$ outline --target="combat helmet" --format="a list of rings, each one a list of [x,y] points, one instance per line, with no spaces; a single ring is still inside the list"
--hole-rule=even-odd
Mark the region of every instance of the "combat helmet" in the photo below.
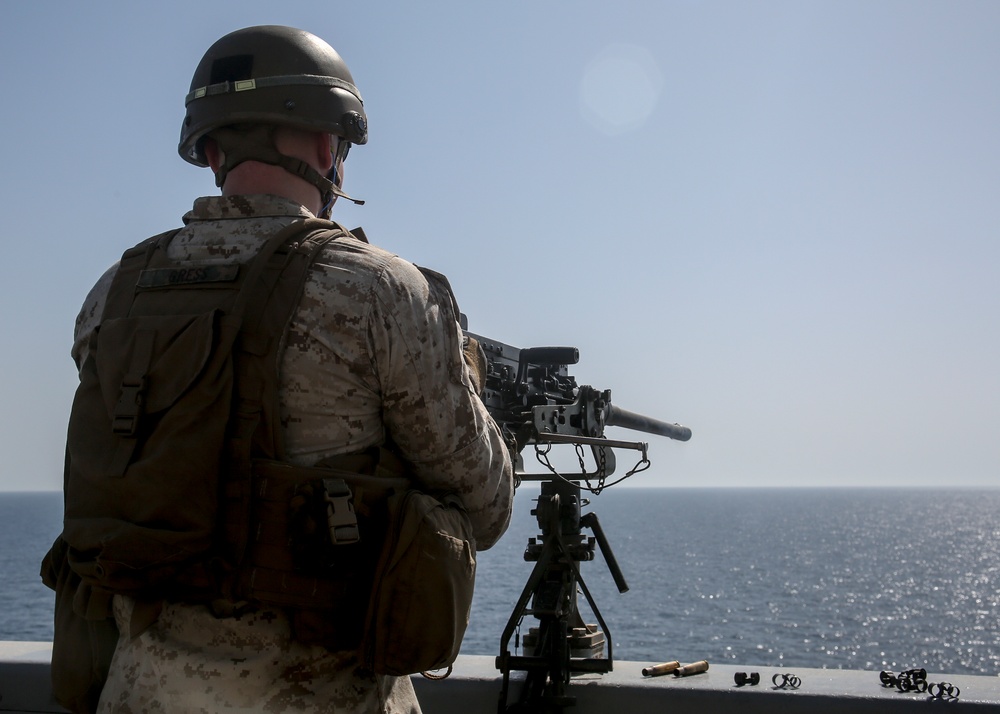
[[[336,51],[322,39],[308,32],[290,27],[272,26],[249,27],[227,34],[212,45],[197,66],[185,101],[186,111],[181,130],[178,152],[186,161],[203,168],[208,165],[203,146],[206,136],[224,137],[226,129],[236,126],[288,127],[329,133],[339,137],[343,157],[351,144],[365,144],[367,140],[367,121],[362,99],[347,65]],[[278,154],[269,135],[255,139],[240,138],[240,150],[225,146],[226,164],[217,176],[217,183],[221,186],[227,172],[243,161],[252,159],[282,166],[317,185],[326,200],[329,193],[343,196],[336,177],[323,177],[309,167],[291,166],[303,162]]]

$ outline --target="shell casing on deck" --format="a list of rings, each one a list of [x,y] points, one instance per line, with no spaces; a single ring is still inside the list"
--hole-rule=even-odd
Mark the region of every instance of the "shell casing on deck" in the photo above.
[[[709,667],[709,663],[706,659],[700,661],[682,666],[674,670],[674,676],[687,676],[708,671]]]
[[[672,661],[641,669],[644,676],[661,676],[673,672],[680,667],[680,661]]]

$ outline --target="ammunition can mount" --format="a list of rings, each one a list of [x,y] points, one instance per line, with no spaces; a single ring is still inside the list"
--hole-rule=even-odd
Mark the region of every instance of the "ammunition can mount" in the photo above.
[[[576,347],[538,347],[522,349],[468,331],[464,314],[460,323],[467,337],[475,339],[485,352],[487,367],[481,395],[485,406],[500,428],[511,452],[519,485],[525,481],[542,481],[534,511],[541,534],[530,539],[523,558],[534,565],[502,635],[496,666],[503,674],[498,713],[557,712],[576,703],[567,691],[572,673],[605,673],[613,670],[612,641],[606,624],[581,575],[579,563],[593,559],[598,545],[620,593],[629,589],[595,512],[580,513],[589,500],[581,498],[582,489],[595,495],[650,466],[647,443],[607,439],[603,431],[611,425],[686,442],[692,436],[689,428],[630,412],[611,404],[611,391],[578,385],[568,368],[580,360]],[[553,444],[574,446],[580,471],[570,476],[558,472],[548,457]],[[615,470],[614,448],[639,451],[638,463],[620,478],[609,482],[608,478]],[[537,461],[546,468],[542,473],[527,473],[521,452],[529,445],[534,447]],[[598,623],[585,623],[577,606],[577,593],[582,593]],[[526,672],[519,695],[512,701],[510,671]],[[539,622],[521,638],[521,621],[529,614]],[[588,471],[585,448],[591,449],[594,467]],[[585,536],[583,528],[593,530],[593,537]]]

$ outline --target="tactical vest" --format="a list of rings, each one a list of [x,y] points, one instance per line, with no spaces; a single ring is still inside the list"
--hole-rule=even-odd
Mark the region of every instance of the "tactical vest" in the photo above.
[[[220,616],[257,604],[291,607],[299,639],[346,647],[360,636],[360,619],[342,618],[331,628],[330,612],[364,612],[379,542],[358,543],[358,515],[377,533],[387,490],[407,483],[385,452],[340,458],[312,469],[286,464],[277,403],[278,366],[285,332],[300,298],[310,264],[325,244],[348,233],[335,223],[310,219],[294,223],[269,239],[257,255],[245,264],[191,264],[169,260],[166,250],[176,231],[152,238],[125,253],[109,292],[99,328],[93,334],[72,409],[68,431],[63,535],[72,569],[91,587],[144,600],[168,599],[210,603]]]

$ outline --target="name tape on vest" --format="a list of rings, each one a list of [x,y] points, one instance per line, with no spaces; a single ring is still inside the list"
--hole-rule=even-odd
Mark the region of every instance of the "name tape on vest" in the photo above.
[[[155,288],[182,285],[218,282],[232,282],[238,279],[240,265],[235,264],[215,265],[176,268],[147,269],[142,271],[137,282],[137,288]]]

